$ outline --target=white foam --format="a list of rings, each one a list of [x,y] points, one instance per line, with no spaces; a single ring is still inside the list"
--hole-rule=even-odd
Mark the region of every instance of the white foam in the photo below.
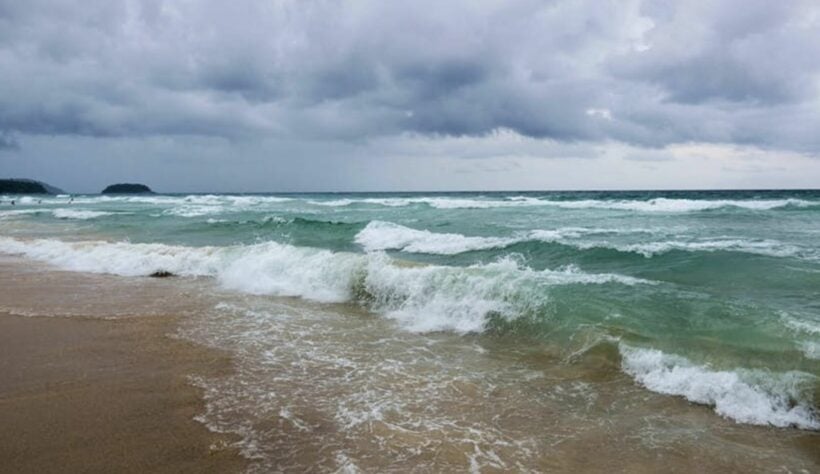
[[[15,210],[10,210],[0,211],[0,219],[8,217],[13,217],[21,215],[33,214],[37,214],[43,211],[40,209],[17,209]]]
[[[4,237],[0,237],[0,252],[22,255],[37,260],[46,262],[67,270],[94,273],[105,273],[126,276],[145,276],[160,270],[169,271],[179,275],[194,276],[215,274],[219,266],[220,249],[209,247],[187,247],[158,244],[139,244],[123,242],[114,243],[101,241],[67,242],[49,239],[21,240]]]
[[[368,251],[393,249],[413,253],[420,253],[450,255],[470,251],[504,247],[516,242],[515,238],[491,237],[471,237],[453,233],[435,233],[424,230],[417,230],[389,222],[373,221],[355,236],[355,241]]]
[[[668,253],[676,250],[690,252],[717,252],[721,251],[746,253],[776,257],[796,257],[808,260],[816,260],[816,255],[806,249],[794,245],[772,240],[749,240],[734,238],[721,238],[686,241],[680,240],[664,240],[622,244],[598,240],[580,241],[576,239],[588,235],[594,235],[596,231],[574,233],[571,229],[560,229],[556,230],[540,230],[532,231],[527,237],[520,240],[539,240],[545,242],[552,242],[571,246],[583,250],[599,248],[616,250],[620,252],[636,253],[647,258]],[[636,230],[635,233],[644,232]],[[649,229],[644,231],[650,233]]]
[[[819,202],[797,199],[745,200],[706,200],[657,198],[646,200],[553,200],[524,196],[514,196],[506,199],[493,199],[477,197],[465,198],[442,197],[398,198],[350,198],[326,200],[308,200],[310,204],[335,207],[341,207],[359,204],[366,204],[390,207],[402,207],[417,204],[425,204],[438,209],[476,209],[545,206],[569,209],[599,209],[644,212],[679,213],[693,212],[731,207],[752,210],[769,210],[791,206],[798,207],[820,206]]]
[[[804,314],[799,317],[791,314],[785,311],[780,311],[780,318],[784,325],[794,332],[797,337],[796,343],[798,347],[807,359],[820,360],[820,339],[816,338],[820,335],[820,322],[810,319],[810,316]]]
[[[404,207],[416,205],[425,205],[438,209],[475,209],[537,207],[552,207],[566,209],[595,209],[639,212],[684,213],[729,208],[765,211],[788,207],[805,207],[820,206],[818,201],[791,198],[785,199],[749,199],[745,200],[719,199],[681,199],[657,198],[646,200],[606,199],[558,200],[528,196],[513,196],[504,198],[479,196],[456,197],[448,196],[401,197],[350,197],[331,199],[253,195],[197,195],[177,196],[157,195],[105,196],[78,196],[73,198],[76,204],[89,204],[114,202],[148,204],[164,206],[225,206],[247,208],[293,202],[329,207],[343,207],[355,205],[365,205],[389,207]],[[20,204],[35,204],[36,200],[30,197],[22,197]]]
[[[85,202],[93,203],[104,202],[120,202],[133,203],[148,204],[163,205],[172,204],[180,201],[180,197],[151,195],[135,195],[131,196],[107,196],[75,198],[74,202],[84,203]]]
[[[178,197],[138,197],[136,201],[127,201],[172,206],[164,211],[165,214],[186,217],[194,217],[246,210],[252,210],[260,206],[283,203],[293,201],[292,198],[269,196],[241,195],[189,195]]]
[[[348,199],[321,200],[308,200],[307,203],[320,206],[331,207],[343,207],[358,204],[372,204],[389,207],[401,207],[406,206],[412,203],[409,199],[404,199],[389,198],[383,199],[372,198],[360,199]]]
[[[72,198],[75,204],[96,204],[117,203],[146,204],[166,207],[175,206],[213,206],[217,207],[228,206],[246,208],[260,205],[281,203],[295,200],[286,197],[255,195],[188,195],[180,196],[158,195],[123,195],[117,196],[103,195],[101,196],[77,196]],[[58,201],[64,201],[64,198]]]
[[[357,474],[363,471],[345,454],[342,452],[338,452],[335,457],[335,461],[337,465],[337,470],[334,472],[337,474]]]
[[[403,207],[421,204],[425,204],[438,209],[482,209],[502,207],[524,207],[544,205],[544,201],[535,198],[521,197],[506,199],[467,198],[435,197],[401,198],[349,198],[326,200],[309,200],[308,203],[316,205],[332,207],[342,207],[360,204],[373,205],[388,207]]]
[[[189,195],[181,198],[183,202],[198,205],[213,205],[218,206],[229,205],[235,207],[250,207],[264,204],[279,203],[293,201],[293,199],[284,197],[255,195]]]
[[[545,202],[535,198],[526,198],[522,197],[514,200],[478,199],[462,198],[422,198],[417,201],[425,203],[434,208],[441,209],[476,209],[499,208],[541,206]]]
[[[290,224],[294,222],[294,218],[287,218],[280,216],[272,215],[274,216],[269,216],[265,217],[262,221],[263,223],[286,224]]]
[[[230,289],[255,294],[269,294],[281,296],[297,296],[321,302],[343,302],[351,299],[355,280],[363,263],[363,256],[346,253],[335,253],[325,250],[297,247],[270,242],[260,244],[230,249],[230,256],[217,272],[217,277],[224,286]]]
[[[181,206],[177,206],[166,210],[163,213],[167,215],[171,215],[183,217],[197,217],[222,213],[224,210],[222,206],[196,205],[185,205]]]
[[[516,283],[520,283],[519,275],[505,275],[500,278],[498,274],[478,271],[465,271],[459,272],[455,269],[434,266],[403,268],[384,264],[386,257],[371,258],[365,281],[366,291],[376,298],[374,306],[409,330],[419,332],[451,330],[462,333],[484,330],[488,313],[495,313],[511,318],[515,305],[504,300],[502,295],[514,292]]]
[[[770,210],[789,206],[804,207],[818,205],[818,202],[796,199],[762,200],[703,200],[656,198],[648,200],[586,200],[564,201],[540,201],[545,205],[571,209],[602,209],[647,212],[678,213],[693,212],[731,207],[753,210]]]
[[[512,319],[526,314],[546,301],[545,287],[570,284],[644,284],[649,282],[621,275],[584,273],[573,267],[554,270],[534,271],[509,258],[494,263],[464,267],[401,264],[380,253],[364,255],[293,246],[271,242],[242,246],[220,247],[190,247],[155,244],[115,243],[99,241],[69,243],[56,240],[24,240],[0,237],[0,251],[24,256],[53,264],[68,270],[129,276],[145,276],[161,270],[184,276],[213,276],[226,288],[245,293],[301,297],[322,302],[344,302],[363,297],[371,308],[396,320],[411,331],[447,331],[468,332],[483,330],[490,314]]]
[[[772,240],[750,240],[727,238],[691,241],[668,240],[621,244],[598,240],[578,240],[588,236],[644,233],[655,234],[662,232],[656,229],[615,229],[568,227],[555,229],[541,229],[518,233],[512,236],[500,237],[467,236],[455,233],[437,233],[426,230],[414,229],[390,222],[372,221],[355,236],[355,241],[368,251],[381,250],[398,250],[409,253],[419,253],[443,255],[452,255],[472,251],[502,248],[522,242],[535,241],[564,244],[583,250],[598,248],[612,249],[622,252],[637,253],[647,258],[677,250],[696,252],[706,252],[729,251],[779,257],[796,256],[806,258],[813,258],[807,251],[796,246]]]
[[[52,212],[56,218],[65,219],[70,219],[87,220],[113,214],[109,212],[75,209],[62,209],[54,209]]]
[[[726,251],[747,253],[777,257],[804,256],[809,257],[799,247],[772,240],[750,240],[725,238],[721,239],[690,241],[660,241],[621,245],[601,244],[597,243],[585,245],[585,247],[597,247],[610,248],[621,251],[638,253],[646,257],[650,257],[676,250],[699,252],[709,252]]]
[[[444,255],[453,255],[465,252],[508,247],[513,244],[530,241],[556,242],[583,248],[587,244],[571,241],[585,236],[597,235],[643,233],[657,233],[656,229],[618,229],[567,227],[549,230],[541,229],[518,233],[507,237],[495,237],[467,236],[455,233],[436,233],[426,230],[417,230],[394,223],[381,221],[372,221],[356,235],[355,241],[368,251],[381,250],[399,250],[410,253],[420,253]]]
[[[805,317],[799,319],[782,310],[779,315],[786,326],[795,331],[805,333],[811,335],[820,335],[820,322],[811,320],[804,316]]]
[[[414,332],[451,331],[462,333],[483,331],[488,323],[488,315],[493,314],[509,320],[526,315],[545,303],[550,297],[543,287],[570,284],[599,284],[614,283],[632,285],[650,282],[620,275],[583,273],[572,267],[561,270],[535,271],[521,265],[509,257],[494,263],[467,267],[423,266],[406,267],[387,264],[387,257],[382,254],[377,254],[370,257],[364,283],[366,291],[375,298],[373,305],[376,309],[399,322],[403,327]]]
[[[692,402],[712,406],[719,415],[743,423],[784,427],[794,426],[804,429],[820,430],[820,423],[814,410],[811,394],[811,388],[818,378],[807,373],[795,371],[776,373],[741,369],[729,370],[716,370],[694,364],[685,358],[652,349],[635,348],[621,343],[622,369],[649,390],[664,394],[682,396]]]
[[[820,360],[820,342],[812,341],[804,341],[801,345],[802,352],[806,358],[816,360]]]

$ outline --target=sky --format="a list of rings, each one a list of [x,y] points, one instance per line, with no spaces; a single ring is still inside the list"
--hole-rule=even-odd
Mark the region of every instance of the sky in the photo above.
[[[815,188],[820,186],[820,3],[816,0],[616,0],[450,0],[446,1],[322,0],[74,0],[0,0],[0,176],[40,179],[71,192],[96,192],[112,182],[142,182],[161,192],[227,192],[618,189]]]

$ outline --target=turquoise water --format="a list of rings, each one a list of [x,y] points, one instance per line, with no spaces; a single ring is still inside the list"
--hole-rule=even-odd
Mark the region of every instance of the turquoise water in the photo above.
[[[47,262],[65,269],[139,277],[163,270],[185,277],[210,277],[229,292],[276,297],[297,297],[322,304],[350,303],[392,322],[399,333],[472,335],[516,341],[516,347],[550,347],[567,359],[589,351],[601,351],[638,385],[652,391],[712,407],[719,415],[739,423],[818,430],[820,426],[820,191],[724,191],[718,192],[622,192],[226,195],[194,195],[17,197],[13,207],[6,196],[0,206],[0,251]]]

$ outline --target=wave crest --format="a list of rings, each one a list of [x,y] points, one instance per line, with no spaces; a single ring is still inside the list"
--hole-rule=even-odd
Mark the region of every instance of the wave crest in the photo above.
[[[817,382],[817,378],[807,373],[794,371],[777,373],[739,369],[731,370],[715,370],[694,364],[685,358],[653,349],[634,348],[621,343],[622,369],[648,390],[664,394],[681,396],[692,402],[712,406],[719,415],[738,422],[759,425],[771,425],[779,427],[795,427],[814,430],[820,429],[820,421],[814,407],[811,393],[812,385]]]
[[[361,231],[355,237],[355,241],[368,251],[383,250],[401,250],[405,252],[450,255],[471,251],[505,247],[519,241],[515,238],[493,237],[471,237],[453,233],[436,233],[425,230],[417,230],[393,223],[380,221],[372,221]]]
[[[24,256],[53,264],[68,270],[129,276],[146,276],[161,270],[184,276],[206,276],[215,278],[226,288],[245,293],[300,297],[321,302],[357,301],[395,320],[411,331],[434,331],[479,332],[484,330],[490,318],[496,316],[511,319],[533,314],[541,310],[549,295],[548,287],[560,285],[615,284],[625,285],[648,284],[653,282],[621,275],[585,273],[574,267],[551,270],[535,271],[510,258],[505,258],[493,263],[463,267],[413,264],[392,259],[382,253],[358,254],[287,245],[274,242],[226,247],[190,247],[159,244],[114,243],[101,241],[69,242],[54,240],[22,240],[0,237],[0,251]]]
[[[56,218],[63,219],[70,219],[87,220],[114,214],[110,212],[75,209],[62,209],[55,209],[51,212]]]
[[[426,230],[414,229],[390,222],[372,221],[355,236],[355,241],[367,251],[384,250],[397,250],[408,253],[419,253],[439,255],[452,255],[479,250],[500,249],[527,242],[553,243],[570,246],[580,250],[607,249],[625,253],[633,253],[649,258],[674,251],[695,252],[736,252],[778,257],[794,257],[813,259],[813,255],[797,246],[770,240],[747,240],[735,238],[720,238],[704,240],[661,240],[633,243],[615,243],[598,239],[590,240],[579,240],[585,237],[632,234],[656,234],[664,231],[649,229],[608,229],[571,227],[548,230],[541,229],[524,232],[505,237],[467,236],[455,233],[437,233]]]
[[[685,213],[730,208],[761,211],[792,207],[803,208],[820,205],[815,201],[792,198],[782,199],[750,199],[742,200],[720,199],[719,200],[658,198],[643,200],[592,199],[574,200],[557,200],[545,199],[528,196],[514,196],[502,199],[483,198],[479,196],[462,198],[446,197],[418,197],[350,198],[326,200],[308,200],[309,204],[331,207],[342,207],[358,205],[372,205],[388,207],[404,207],[414,205],[426,205],[438,209],[478,209],[546,206],[567,209],[596,209],[641,212],[676,213]]]

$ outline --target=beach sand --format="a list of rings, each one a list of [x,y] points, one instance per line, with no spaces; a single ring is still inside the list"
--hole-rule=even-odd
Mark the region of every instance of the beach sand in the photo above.
[[[231,370],[230,360],[224,353],[199,347],[171,336],[181,315],[153,314],[155,301],[149,302],[145,316],[138,316],[139,306],[133,307],[128,316],[105,319],[106,299],[114,302],[110,313],[120,314],[128,299],[144,291],[147,284],[162,302],[161,282],[130,283],[118,281],[102,288],[99,280],[105,277],[43,271],[32,264],[3,259],[0,263],[0,447],[0,472],[239,472],[247,463],[231,445],[235,439],[209,431],[193,418],[204,411],[201,393],[187,381],[190,375],[218,376]],[[132,285],[132,294],[115,285]],[[21,316],[23,307],[29,307],[33,312]],[[78,314],[84,307],[91,316]],[[60,309],[55,306],[60,300],[65,302]]]

